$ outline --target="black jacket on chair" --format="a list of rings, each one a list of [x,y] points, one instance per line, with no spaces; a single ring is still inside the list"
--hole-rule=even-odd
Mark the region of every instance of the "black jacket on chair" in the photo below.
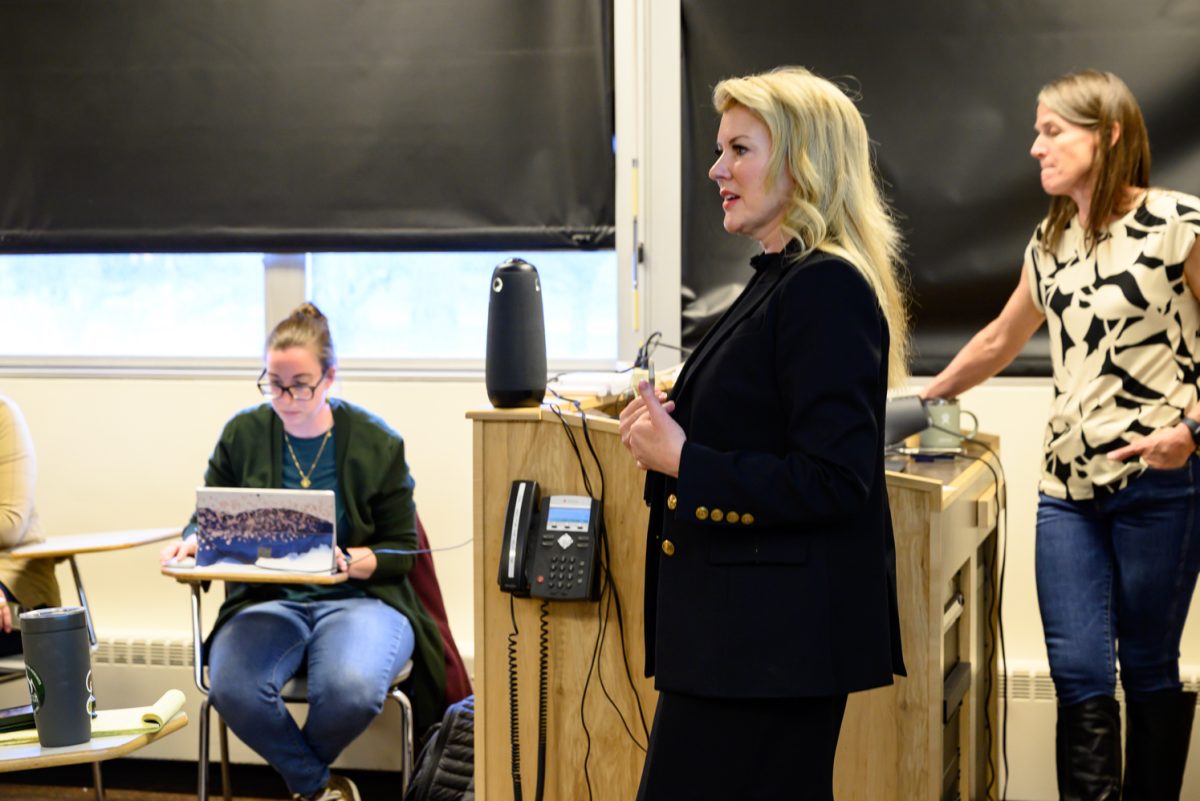
[[[659,689],[710,697],[796,697],[834,695],[890,684],[894,673],[904,675],[896,597],[895,549],[884,478],[883,425],[887,385],[889,333],[877,300],[865,278],[845,260],[817,251],[796,262],[794,242],[784,252],[754,257],[755,277],[691,356],[671,394],[677,405],[673,415],[687,434],[677,479],[651,472],[647,477],[645,498],[651,509],[647,545],[645,596],[646,671]]]

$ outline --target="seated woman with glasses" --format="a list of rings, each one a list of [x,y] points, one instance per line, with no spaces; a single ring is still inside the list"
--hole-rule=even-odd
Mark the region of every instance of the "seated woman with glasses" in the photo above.
[[[211,702],[232,730],[280,773],[296,799],[330,801],[360,798],[351,780],[329,773],[329,765],[382,709],[392,679],[411,656],[413,663],[411,694],[418,733],[439,718],[445,695],[444,651],[437,624],[421,604],[408,579],[418,545],[413,488],[401,437],[379,418],[357,406],[328,395],[338,369],[327,320],[315,306],[306,302],[272,330],[265,347],[265,367],[257,385],[269,402],[237,413],[226,425],[204,473],[206,486],[334,490],[337,510],[338,570],[349,573],[347,582],[334,585],[230,584],[207,645]],[[298,673],[307,672],[309,709],[304,727],[298,727],[279,696],[283,684]],[[196,554],[195,519],[182,540],[162,549],[163,563]]]

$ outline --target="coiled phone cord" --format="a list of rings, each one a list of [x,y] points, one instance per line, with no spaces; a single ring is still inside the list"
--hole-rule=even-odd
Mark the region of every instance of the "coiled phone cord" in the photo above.
[[[514,596],[510,595],[510,612],[513,628],[507,639],[507,645],[509,676],[510,728],[511,758],[511,769],[514,793],[514,801],[522,801],[522,793],[520,763],[518,683],[517,666],[517,644],[518,630],[515,614]]]
[[[549,609],[547,600],[542,600],[539,612],[539,687],[538,714],[538,745],[535,801],[542,801],[544,793],[548,720],[548,621]],[[519,632],[515,616],[515,605],[514,596],[510,594],[510,613],[513,629],[507,638],[507,653],[509,672],[511,767],[515,801],[522,801],[521,761],[519,739],[519,721],[517,640]]]
[[[544,786],[546,755],[548,711],[548,600],[542,600],[539,612],[539,705],[538,709],[539,717],[537,773],[537,782],[534,801],[542,801]]]

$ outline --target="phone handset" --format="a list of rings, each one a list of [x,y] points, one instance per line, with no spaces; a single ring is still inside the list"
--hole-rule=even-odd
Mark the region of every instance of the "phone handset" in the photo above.
[[[500,590],[525,598],[530,594],[526,568],[531,544],[530,533],[537,522],[540,498],[540,491],[537,482],[528,480],[517,480],[512,483],[505,519],[499,563],[498,579]]]

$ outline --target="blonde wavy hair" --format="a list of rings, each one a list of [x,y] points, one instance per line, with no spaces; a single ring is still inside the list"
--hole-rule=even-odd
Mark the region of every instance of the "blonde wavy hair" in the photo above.
[[[713,105],[721,115],[737,104],[757,115],[767,126],[772,143],[768,169],[768,189],[787,173],[795,185],[782,228],[785,236],[799,240],[801,259],[817,249],[837,256],[856,267],[873,289],[890,331],[889,386],[901,386],[908,380],[909,324],[901,257],[902,241],[892,212],[883,195],[873,165],[869,138],[861,114],[845,92],[829,81],[801,67],[780,67],[768,72],[723,80],[713,90]]]

